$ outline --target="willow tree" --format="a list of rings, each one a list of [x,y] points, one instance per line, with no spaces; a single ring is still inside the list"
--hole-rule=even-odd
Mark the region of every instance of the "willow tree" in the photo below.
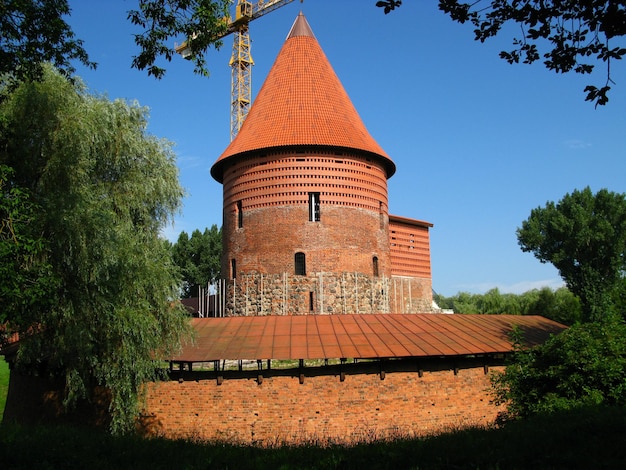
[[[20,333],[21,344],[17,361],[18,367],[62,377],[65,381],[65,402],[68,406],[83,398],[89,398],[96,385],[110,390],[111,431],[118,433],[131,429],[140,409],[142,384],[159,377],[154,361],[176,350],[190,331],[183,309],[175,301],[179,280],[166,243],[158,234],[179,207],[183,192],[179,184],[175,158],[170,144],[147,133],[147,110],[134,104],[89,94],[82,85],[72,83],[51,67],[45,70],[41,82],[25,82],[5,96],[0,105],[0,164],[12,169],[4,172],[3,193],[19,187],[22,199],[27,198],[29,212],[19,225],[21,239],[35,241],[37,265],[45,268],[46,278],[37,283],[28,277],[16,294],[22,300],[9,303],[10,310],[4,312],[11,329]]]

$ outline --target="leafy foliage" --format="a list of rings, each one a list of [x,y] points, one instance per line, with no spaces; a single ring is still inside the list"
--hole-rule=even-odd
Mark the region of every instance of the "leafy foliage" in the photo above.
[[[497,287],[483,294],[474,294],[466,292],[460,292],[450,297],[446,297],[436,294],[434,297],[440,308],[451,309],[456,313],[467,314],[505,314],[528,315],[540,315],[566,325],[572,325],[581,319],[581,308],[579,300],[565,287],[554,290],[545,287],[540,289],[534,289],[519,295],[509,293],[501,294]]]
[[[204,286],[215,281],[220,276],[220,260],[222,249],[221,230],[214,224],[210,229],[205,228],[204,233],[197,229],[192,232],[191,238],[186,232],[182,231],[176,243],[172,245],[172,255],[174,263],[179,267],[182,275],[182,298],[198,297],[198,286]]]
[[[70,61],[77,60],[89,67],[95,68],[96,64],[90,61],[80,39],[75,39],[74,34],[62,17],[71,13],[66,0],[4,0],[0,6],[0,75],[12,78],[18,82],[25,79],[37,79],[42,76],[44,63],[50,62],[62,73],[68,77],[75,73]]]
[[[526,349],[519,343],[510,365],[501,373],[495,373],[492,377],[492,382],[496,404],[507,404],[507,410],[503,418],[523,418],[535,414],[567,410],[595,405],[622,406],[626,405],[626,325],[620,322],[578,324],[554,337],[542,345],[532,349]]]
[[[46,252],[46,241],[36,234],[30,234],[29,230],[32,225],[38,208],[32,204],[27,190],[11,184],[14,172],[10,167],[0,164],[0,303],[3,307],[0,311],[0,325],[5,325],[9,318],[8,313],[46,308],[49,292],[56,287],[57,280],[45,258]],[[9,332],[3,327],[1,335]],[[0,347],[3,339],[0,338]]]
[[[188,58],[194,62],[194,72],[205,76],[209,76],[204,55],[211,46],[219,49],[223,43],[218,39],[225,34],[229,22],[228,17],[231,0],[144,0],[139,3],[139,9],[128,11],[128,17],[132,23],[144,29],[143,33],[135,36],[135,41],[142,51],[133,58],[132,67],[142,70],[147,69],[148,74],[161,79],[166,72],[165,68],[156,64],[158,58],[163,57],[169,62],[176,53],[176,49],[170,45],[176,37],[182,37],[186,41],[190,54]]]
[[[606,81],[602,86],[589,85],[585,87],[586,100],[594,102],[596,106],[607,104],[612,82],[611,66],[614,61],[621,60],[626,53],[626,48],[615,44],[616,38],[626,35],[626,3],[622,0],[595,0],[582,2],[575,0],[554,1],[548,2],[541,0],[510,1],[500,0],[479,0],[468,3],[458,0],[439,0],[439,9],[459,23],[470,22],[474,27],[475,39],[482,42],[499,34],[506,25],[511,24],[519,26],[522,35],[513,39],[514,50],[500,52],[501,58],[512,64],[521,62],[530,64],[542,59],[545,67],[558,73],[572,72],[589,75],[595,67],[592,61],[606,63]],[[400,1],[377,1],[377,7],[383,7],[386,14],[400,5]],[[547,46],[546,52],[541,53],[540,48]]]
[[[384,9],[384,13],[387,14],[394,10],[396,8],[400,6],[401,6],[402,2],[401,0],[380,0],[376,2],[376,6]]]
[[[532,210],[530,216],[517,231],[518,241],[523,251],[533,253],[542,263],[549,262],[555,266],[571,291],[581,300],[583,311],[583,321],[597,321],[616,314],[615,295],[623,295],[624,277],[626,270],[626,195],[614,193],[602,188],[595,196],[588,187],[581,191],[576,190],[566,195],[558,203],[548,202],[545,207]]]
[[[40,365],[46,365],[48,372],[64,376],[66,383],[66,405],[88,396],[94,385],[104,385],[111,393],[112,432],[121,432],[131,429],[140,405],[139,399],[142,383],[157,378],[154,360],[176,349],[189,330],[183,307],[172,301],[177,297],[178,281],[166,242],[158,237],[160,230],[178,208],[182,195],[173,154],[169,144],[146,133],[147,111],[137,105],[90,95],[78,84],[73,84],[48,66],[40,82],[25,82],[0,103],[0,164],[13,168],[5,180],[3,192],[21,188],[14,206],[20,243],[13,247],[16,258],[2,257],[2,272],[29,258],[28,243],[35,243],[33,253],[42,258],[38,265],[47,268],[52,283],[35,283],[44,293],[34,292],[26,279],[18,279],[12,289],[20,288],[21,300],[9,303],[4,312],[12,328],[21,334],[19,365],[33,371],[41,371]]]
[[[522,36],[513,39],[514,50],[502,51],[499,56],[510,63],[532,63],[543,58],[543,62],[547,69],[560,73],[573,71],[582,74],[590,74],[594,68],[590,58],[606,63],[606,83],[600,87],[589,85],[585,88],[586,100],[595,102],[596,106],[606,104],[609,100],[607,94],[610,89],[612,61],[621,59],[626,53],[626,48],[616,46],[612,43],[612,39],[626,34],[626,17],[625,2],[617,1],[597,0],[585,2],[570,0],[555,2],[545,2],[541,0],[523,1],[500,1],[465,3],[454,0],[440,0],[439,7],[454,20],[462,23],[469,21],[474,26],[475,39],[482,42],[498,34],[507,22],[517,24],[521,28]],[[541,54],[538,47],[549,44],[550,49]]]

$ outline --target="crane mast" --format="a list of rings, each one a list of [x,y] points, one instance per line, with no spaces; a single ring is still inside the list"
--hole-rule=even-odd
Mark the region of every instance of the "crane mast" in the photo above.
[[[250,22],[275,10],[293,1],[294,0],[258,0],[255,4],[245,0],[237,0],[235,21],[232,23],[234,36],[232,55],[230,60],[231,74],[231,103],[230,136],[231,141],[236,137],[247,115],[252,101],[251,84],[251,73],[254,62],[251,56],[249,26]]]
[[[242,126],[251,105],[251,71],[254,64],[251,54],[250,45],[249,23],[254,20],[294,1],[295,0],[259,0],[255,3],[245,0],[238,0],[235,12],[235,19],[229,22],[226,32],[214,39],[220,39],[232,33],[234,37],[232,53],[229,64],[231,68],[231,101],[230,124],[230,139],[233,140]],[[190,53],[185,41],[181,46],[177,46],[175,50],[185,58],[189,57]]]

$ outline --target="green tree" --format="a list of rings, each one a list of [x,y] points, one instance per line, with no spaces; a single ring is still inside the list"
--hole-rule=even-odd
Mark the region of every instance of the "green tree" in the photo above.
[[[484,294],[472,294],[465,292],[460,292],[450,298],[435,293],[434,298],[441,309],[452,309],[455,313],[468,314],[499,314],[540,315],[567,325],[572,325],[581,320],[581,309],[580,300],[564,286],[554,291],[548,287],[540,289],[534,289],[519,295],[508,293],[503,294],[496,288],[490,290]],[[624,311],[624,306],[626,290],[620,290],[622,307],[620,311]]]
[[[520,303],[522,306],[522,314],[527,315],[541,315],[566,325],[572,325],[581,320],[581,311],[580,300],[569,291],[566,287],[562,287],[554,291],[548,287],[533,290],[525,293],[520,296]]]
[[[158,234],[179,207],[182,195],[173,153],[169,143],[146,133],[147,110],[137,105],[89,95],[80,84],[73,84],[52,68],[45,67],[41,82],[25,82],[8,95],[0,105],[0,164],[12,168],[3,188],[21,188],[28,193],[29,210],[17,210],[27,223],[20,224],[21,240],[42,241],[43,247],[35,250],[54,281],[44,285],[46,302],[30,309],[28,301],[9,303],[9,309],[3,308],[12,329],[20,333],[19,367],[39,370],[44,362],[48,372],[65,378],[67,406],[89,395],[95,385],[105,386],[110,392],[111,430],[116,433],[130,430],[139,411],[142,383],[159,378],[154,361],[176,350],[189,332],[189,325],[183,308],[176,301],[179,281],[167,245]],[[23,285],[22,291],[27,297],[30,286]]]
[[[0,73],[5,79],[12,78],[17,83],[25,79],[37,79],[41,77],[44,63],[51,62],[60,72],[69,77],[75,72],[71,62],[77,60],[89,67],[95,68],[96,64],[90,61],[81,40],[75,38],[70,26],[64,21],[63,16],[68,15],[70,11],[67,0],[3,0],[0,5]]]
[[[474,27],[475,40],[482,42],[497,35],[509,24],[517,26],[516,30],[521,31],[520,36],[513,39],[514,50],[500,52],[500,57],[510,63],[522,63],[530,64],[542,59],[545,67],[558,73],[572,72],[589,75],[595,68],[591,60],[606,64],[606,82],[599,87],[589,84],[585,89],[587,100],[602,106],[608,102],[607,94],[611,87],[611,66],[626,54],[626,49],[619,45],[620,37],[626,35],[626,3],[622,0],[598,0],[581,2],[576,0],[553,1],[533,0],[521,1],[479,0],[468,3],[457,0],[439,0],[439,9],[459,23],[470,22]],[[386,14],[402,5],[400,0],[383,0],[377,2],[377,6],[383,7]],[[547,47],[546,52],[539,52],[542,47]]]
[[[205,228],[204,233],[197,229],[192,232],[191,237],[185,232],[181,232],[176,243],[172,245],[172,255],[174,262],[180,269],[182,276],[181,294],[183,298],[198,297],[198,286],[204,286],[215,281],[220,276],[220,259],[222,250],[221,231],[214,223],[210,229]]]
[[[493,288],[486,292],[485,294],[476,296],[476,300],[479,311],[482,314],[520,314],[521,310],[518,297],[514,294],[501,294],[498,288]]]
[[[502,373],[493,373],[492,378],[493,391],[496,405],[507,405],[507,411],[502,414],[502,418],[522,418],[535,414],[567,410],[580,407],[596,405],[626,406],[626,325],[620,322],[578,324],[553,337],[541,346],[529,349],[523,347],[523,338],[518,338],[519,342],[511,362]]]
[[[517,231],[518,242],[524,252],[531,252],[543,263],[550,262],[556,267],[570,291],[581,300],[583,321],[598,321],[608,317],[615,313],[614,302],[615,294],[623,285],[623,278],[626,267],[626,196],[603,189],[594,195],[588,187],[581,191],[575,190],[570,194],[566,194],[559,203],[547,202],[546,206],[533,209],[530,216]]]
[[[455,313],[470,314],[475,314],[480,313],[479,301],[480,295],[467,292],[458,292],[455,296],[449,297],[438,296],[436,300],[438,305],[442,308],[447,309],[452,309]]]
[[[612,296],[615,310],[622,318],[626,319],[626,276],[624,276],[613,292]]]

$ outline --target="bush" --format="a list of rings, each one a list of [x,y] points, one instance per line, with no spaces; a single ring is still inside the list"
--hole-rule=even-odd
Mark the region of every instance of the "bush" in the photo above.
[[[492,375],[493,390],[496,404],[506,404],[508,409],[500,418],[505,419],[525,417],[535,414],[553,412],[594,405],[622,406],[626,404],[626,325],[620,322],[578,324],[552,338],[542,345],[531,349],[524,349],[519,342],[510,364],[503,372]]]

